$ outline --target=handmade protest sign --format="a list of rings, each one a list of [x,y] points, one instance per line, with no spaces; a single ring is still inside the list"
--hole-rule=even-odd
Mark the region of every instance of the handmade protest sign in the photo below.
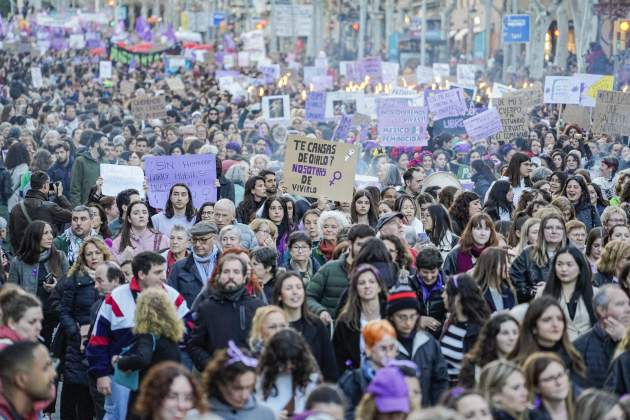
[[[506,85],[496,82],[494,82],[492,88],[491,95],[490,93],[490,98],[501,98],[507,93],[515,92],[517,90]]]
[[[326,94],[325,92],[310,92],[307,97],[305,108],[305,118],[309,121],[315,121],[317,122],[325,120]]]
[[[335,92],[328,92],[326,95],[326,103],[325,114],[326,118],[331,118],[340,117],[341,115],[352,114],[359,112],[369,114],[368,112],[365,112],[365,96],[363,92],[353,92],[337,91]]]
[[[43,87],[43,81],[41,69],[40,67],[31,67],[31,81],[34,88],[39,88]]]
[[[446,79],[450,76],[450,65],[447,63],[433,63],[432,66],[433,71],[433,75],[435,78]]]
[[[354,177],[356,170],[358,152],[355,146],[337,142],[317,140],[304,136],[289,135],[287,142],[283,171],[285,184],[289,193],[309,197],[318,198],[323,196],[334,201],[347,201],[351,199],[353,192]]]
[[[352,115],[343,115],[340,119],[338,124],[333,133],[332,140],[340,140],[345,141],[352,127],[353,117]]]
[[[500,116],[503,130],[495,136],[498,141],[511,142],[514,138],[521,137],[526,137],[529,131],[528,126],[527,99],[522,97],[510,97],[493,99],[493,103]]]
[[[183,81],[178,77],[172,77],[165,80],[170,90],[174,92],[177,91],[184,91],[185,87]]]
[[[418,83],[424,84],[433,82],[434,75],[434,71],[433,67],[422,66],[418,66],[415,70],[415,75]]]
[[[130,96],[135,90],[135,85],[132,81],[122,80],[120,83],[120,89],[121,93],[125,96]]]
[[[382,97],[377,99],[378,133],[382,146],[405,146],[409,147],[426,145],[427,139],[427,134],[426,129],[428,121],[425,108],[413,106],[411,99],[404,97],[400,98]]]
[[[544,93],[544,103],[561,104],[580,104],[580,79],[573,76],[548,76],[545,78]]]
[[[473,64],[457,64],[457,82],[462,85],[471,87],[475,87],[475,75],[479,67]]]
[[[142,197],[144,197],[144,173],[141,167],[109,164],[100,164],[100,175],[103,179],[102,192],[105,195],[114,197],[120,192],[127,189],[135,189],[140,192]]]
[[[488,138],[501,132],[502,128],[500,115],[496,109],[492,108],[465,120],[464,121],[464,126],[468,135],[474,140],[480,140],[486,138]]]
[[[210,154],[202,154],[200,155],[165,156],[147,156],[145,160],[145,172],[149,189],[148,194],[149,203],[155,208],[164,208],[167,201],[170,189],[175,183],[185,183],[191,191],[194,207],[198,208],[206,201],[216,202],[217,190],[215,183],[216,177],[216,155]]]
[[[562,113],[562,121],[566,124],[577,124],[580,128],[589,129],[591,124],[591,108],[582,106],[574,105],[566,105],[566,106]]]
[[[99,79],[103,80],[112,78],[112,62],[110,61],[100,61],[99,64]]]
[[[395,84],[397,80],[400,66],[399,67],[399,63],[389,62],[381,62],[381,69],[382,73],[381,77],[382,83],[387,84]]]
[[[468,109],[462,88],[458,88],[439,92],[429,92],[427,99],[428,106],[434,120],[461,115],[463,115]]]
[[[164,96],[143,96],[141,97],[133,98],[131,101],[131,111],[134,116],[135,117],[141,120],[145,120],[166,118],[166,102]]]
[[[627,135],[630,131],[630,93],[599,90],[597,97],[596,106],[593,111],[593,132],[612,135]]]
[[[264,118],[269,121],[276,122],[290,119],[290,100],[288,95],[279,95],[277,96],[267,96],[262,98],[262,109]]]
[[[580,80],[580,100],[579,104],[582,106],[593,107],[596,105],[597,92],[600,90],[612,91],[614,87],[614,76],[610,75],[602,75],[578,73],[574,75]]]
[[[368,57],[360,60],[360,64],[363,76],[368,76],[371,84],[382,83],[382,61],[380,57]]]

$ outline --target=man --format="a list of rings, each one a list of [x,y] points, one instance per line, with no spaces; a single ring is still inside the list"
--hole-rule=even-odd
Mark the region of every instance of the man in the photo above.
[[[145,154],[148,152],[149,148],[149,144],[148,139],[147,139],[143,137],[138,137],[136,140],[136,149],[135,151],[139,153]]]
[[[164,235],[169,236],[173,226],[177,224],[189,228],[193,226],[195,218],[195,212],[192,201],[192,196],[190,190],[186,184],[175,184],[171,187],[168,199],[164,211],[156,214],[151,217],[153,227]]]
[[[116,199],[116,204],[118,211],[119,217],[113,221],[108,224],[109,228],[113,238],[119,233],[122,228],[123,221],[126,216],[126,211],[130,203],[134,201],[140,200],[139,192],[135,189],[126,189],[117,194]]]
[[[226,226],[233,225],[239,229],[241,241],[241,247],[248,249],[254,249],[257,245],[255,234],[249,226],[245,224],[237,222],[236,217],[236,209],[233,202],[227,199],[222,199],[217,201],[214,207],[214,220],[219,232]]]
[[[428,246],[421,249],[418,253],[416,259],[416,264],[417,274],[409,279],[410,286],[415,292],[420,302],[420,327],[431,333],[435,338],[439,338],[446,316],[446,308],[442,297],[447,279],[441,269],[443,262],[440,252],[436,247]]]
[[[406,170],[403,175],[404,187],[404,192],[414,198],[421,192],[422,183],[425,177],[425,172],[423,167],[419,166],[420,167],[413,167]]]
[[[72,170],[70,193],[70,201],[75,206],[86,203],[88,199],[90,190],[96,183],[97,178],[100,176],[100,160],[103,155],[101,147],[101,134],[93,132],[87,144],[88,150],[78,155],[74,162]],[[106,137],[102,138],[106,141]]]
[[[583,357],[587,370],[586,375],[594,387],[603,389],[608,373],[608,369],[618,343],[622,340],[630,323],[630,300],[623,290],[616,284],[607,284],[599,288],[593,299],[593,309],[598,320],[591,330],[583,334],[574,341],[574,346]]]
[[[359,224],[351,227],[348,233],[348,239],[350,243],[348,252],[343,254],[339,259],[332,260],[323,265],[319,271],[315,274],[307,286],[307,304],[310,311],[319,316],[322,321],[326,324],[330,324],[337,315],[335,310],[337,307],[339,299],[348,286],[348,277],[353,258],[358,254],[365,243],[376,235],[375,231],[368,225]]]
[[[614,184],[613,180],[616,174],[619,167],[619,161],[616,157],[612,156],[607,157],[603,158],[600,164],[600,176],[594,179],[593,178],[593,183],[597,184],[601,187],[603,196],[606,200],[610,200],[614,194]]]
[[[53,399],[56,376],[57,376],[52,360],[46,347],[39,343],[26,341],[13,344],[0,351],[0,378],[2,385],[0,397],[0,419],[7,420],[32,420],[37,419],[39,415],[35,407],[36,403]]]
[[[247,341],[251,327],[251,322],[257,309],[265,304],[262,301],[250,295],[245,287],[246,281],[247,263],[234,254],[228,254],[220,260],[217,275],[213,280],[216,284],[216,290],[211,292],[208,299],[200,305],[195,322],[195,327],[188,345],[188,352],[198,370],[202,371],[216,350],[227,347],[229,341],[233,340],[239,347],[247,347]]]
[[[68,197],[69,193],[73,162],[70,155],[70,149],[67,142],[59,142],[54,147],[54,153],[56,157],[56,162],[47,171],[52,182],[61,182],[62,186],[63,186],[64,196]]]
[[[76,110],[76,104],[73,102],[68,102],[65,106],[63,117],[63,126],[70,132],[77,128],[79,125],[79,121],[77,117]]]
[[[24,200],[19,204],[13,207],[10,213],[8,230],[11,237],[10,239],[11,245],[14,251],[18,251],[22,237],[22,234],[31,222],[35,220],[41,220],[51,225],[55,231],[58,231],[57,225],[62,225],[71,221],[72,216],[70,203],[63,195],[63,186],[60,184],[54,184],[53,199],[57,202],[49,201],[50,186],[48,173],[41,171],[37,171],[31,175],[31,189],[26,192]]]
[[[220,250],[216,242],[218,231],[217,226],[211,223],[205,222],[199,222],[190,229],[192,248],[192,252],[185,258],[176,262],[173,266],[168,280],[168,284],[177,290],[184,298],[190,309],[195,299],[209,280],[212,274],[220,254]]]
[[[76,207],[72,211],[71,226],[54,239],[53,243],[57,249],[63,251],[66,255],[71,266],[79,255],[81,246],[86,238],[99,234],[92,228],[92,214],[89,207],[81,205]]]
[[[387,212],[380,217],[377,223],[376,229],[380,236],[388,235],[392,235],[397,237],[406,244],[405,233],[405,227],[403,222],[404,216],[401,212]]]
[[[417,366],[421,385],[423,406],[431,406],[437,404],[443,392],[447,389],[449,384],[446,360],[442,354],[438,341],[432,336],[420,328],[419,324],[420,314],[420,304],[414,292],[409,287],[402,285],[391,290],[387,299],[387,318],[395,328],[398,341],[398,351],[400,359],[414,361]]]
[[[274,171],[264,169],[260,171],[259,175],[263,178],[265,184],[265,188],[267,193],[267,196],[271,196],[277,194],[276,175]]]
[[[133,277],[130,283],[122,285],[115,289],[106,298],[97,315],[93,333],[86,349],[86,353],[89,366],[88,373],[97,378],[97,391],[106,396],[107,402],[105,406],[107,413],[106,418],[117,419],[122,419],[126,418],[129,389],[112,382],[113,369],[111,363],[112,356],[119,355],[123,348],[131,344],[133,340],[132,330],[135,325],[135,319],[136,299],[141,292],[150,287],[162,287],[167,292],[169,299],[175,306],[179,317],[187,321],[188,307],[183,297],[173,288],[165,284],[166,278],[166,262],[161,255],[151,252],[142,252],[135,256],[132,262]]]

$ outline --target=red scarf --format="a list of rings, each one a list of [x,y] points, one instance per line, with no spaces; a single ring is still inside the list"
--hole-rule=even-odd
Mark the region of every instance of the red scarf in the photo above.
[[[336,246],[336,241],[331,241],[324,239],[322,239],[319,244],[319,247],[320,251],[325,258],[326,262],[327,261],[331,260],[332,256],[333,253]]]

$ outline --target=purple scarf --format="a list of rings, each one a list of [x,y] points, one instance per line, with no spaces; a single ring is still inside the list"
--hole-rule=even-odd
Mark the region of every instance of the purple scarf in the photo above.
[[[478,247],[474,246],[470,250],[465,252],[460,250],[457,257],[457,273],[462,273],[467,271],[473,268],[474,264],[473,257],[474,257],[476,261],[480,254],[487,247]]]

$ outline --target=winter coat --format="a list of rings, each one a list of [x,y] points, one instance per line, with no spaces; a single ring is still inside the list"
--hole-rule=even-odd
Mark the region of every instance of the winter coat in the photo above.
[[[235,204],[235,190],[233,182],[229,180],[223,175],[218,178],[220,185],[218,189],[217,194],[218,199],[228,199]]]
[[[614,283],[614,276],[612,275],[602,273],[598,270],[597,272],[593,274],[592,281],[593,286],[598,287],[605,285],[605,284]]]
[[[8,281],[18,285],[31,294],[37,295],[38,283],[38,269],[39,263],[32,264],[28,264],[16,257],[11,261]],[[69,267],[66,256],[62,251],[58,251],[61,264],[61,272],[64,273],[68,272]],[[49,261],[46,261],[44,265],[47,271],[50,272]]]
[[[291,327],[301,333],[305,340],[308,344],[314,357],[317,362],[324,380],[328,382],[335,382],[338,378],[338,367],[335,358],[335,354],[331,341],[329,328],[327,328],[319,318],[314,317],[308,320],[301,318],[300,320],[289,323]]]
[[[158,232],[155,232],[147,228],[140,235],[132,229],[130,231],[130,238],[131,246],[133,249],[133,256],[145,251],[159,252],[169,247],[169,241],[168,237]],[[122,238],[120,234],[113,241],[111,250],[120,265],[129,257],[124,248],[121,252],[120,245]]]
[[[348,370],[342,375],[337,384],[343,393],[347,401],[345,419],[348,420],[355,420],[354,413],[361,399],[367,390],[370,380],[365,376],[364,371],[361,367],[352,370]]]
[[[11,211],[14,206],[19,203],[20,195],[20,189],[22,176],[29,173],[29,167],[27,163],[23,163],[9,170],[11,178],[11,185],[12,193],[7,202],[8,210]]]
[[[418,367],[420,384],[421,384],[423,406],[432,406],[436,404],[444,391],[448,389],[449,381],[446,360],[442,354],[439,342],[432,335],[422,330],[417,331],[413,341],[412,353],[410,355],[406,349],[399,341],[399,359],[414,361]]]
[[[139,334],[134,336],[134,341],[130,349],[122,355],[118,361],[118,368],[124,371],[139,371],[140,382],[151,367],[161,362],[170,361],[180,363],[181,359],[181,354],[178,344],[166,338],[145,333],[146,334]]]
[[[501,289],[500,291],[502,299],[503,305],[503,310],[508,310],[516,305],[516,297],[514,291],[505,285],[501,285]],[[487,289],[483,294],[484,297],[492,313],[499,311],[495,306],[490,289]]]
[[[93,158],[89,151],[88,151],[78,155],[73,164],[70,189],[70,200],[73,206],[84,204],[88,201],[89,194],[91,189],[95,184],[97,179],[100,175],[100,163]]]
[[[237,346],[247,347],[247,341],[251,327],[252,320],[257,309],[265,304],[262,301],[249,295],[246,289],[243,287],[232,293],[215,292],[210,294],[208,300],[201,304],[198,310],[192,335],[188,343],[188,352],[198,370],[202,371],[215,351],[227,347],[229,341],[233,340]]]
[[[592,228],[597,227],[602,225],[599,215],[596,208],[590,203],[583,203],[575,207],[576,219],[580,221],[585,224],[588,233]]]
[[[550,258],[545,266],[539,267],[532,259],[534,248],[530,246],[523,250],[519,256],[512,262],[510,269],[510,276],[517,292],[518,303],[524,303],[529,302],[534,296],[536,292],[536,284],[540,282],[546,282],[549,275],[551,264]]]
[[[24,205],[31,220],[41,220],[52,226],[54,234],[60,231],[60,225],[71,222],[72,215],[70,202],[64,197],[55,197],[54,201],[49,201],[47,196],[43,192],[36,190],[28,190],[24,199]],[[22,210],[20,205],[16,205],[10,212],[8,230],[11,236],[11,245],[14,251],[18,251],[22,237],[21,233],[24,232],[30,223]]]
[[[417,294],[420,305],[420,315],[434,318],[443,325],[446,319],[447,312],[442,295],[446,284],[447,276],[440,270],[435,284],[442,283],[442,287],[437,287],[431,291],[427,299],[425,300],[422,292],[421,281],[418,274],[410,276],[409,281],[409,285]],[[439,339],[441,332],[441,327],[432,332],[428,330],[437,339]]]
[[[82,273],[77,273],[71,277],[63,279],[60,286],[61,294],[60,321],[65,337],[66,350],[65,357],[64,382],[75,384],[87,385],[88,381],[87,374],[88,363],[84,351],[81,351],[81,341],[80,326],[89,325],[92,305],[98,300],[98,293],[94,285],[94,279]]]
[[[594,325],[592,329],[578,337],[573,343],[576,349],[583,357],[587,371],[586,375],[590,380],[593,386],[599,389],[603,389],[608,373],[609,367],[618,343],[614,341],[610,338],[599,322]]]
[[[239,409],[236,409],[215,398],[211,398],[209,401],[209,405],[212,413],[224,420],[275,420],[276,418],[274,412],[270,408],[256,400],[255,396],[252,396],[245,406]]]
[[[339,259],[330,261],[322,266],[318,272],[313,277],[307,286],[307,304],[310,311],[319,316],[322,312],[327,311],[334,319],[336,316],[336,308],[340,297],[344,291],[348,286],[348,271],[347,254],[343,254]]]
[[[0,351],[7,347],[18,342],[23,341],[22,337],[14,330],[7,326],[0,326]]]
[[[49,168],[48,173],[51,182],[61,182],[63,189],[63,195],[68,199],[70,192],[70,186],[72,175],[73,159],[69,158],[65,165],[60,164],[56,162]]]
[[[482,201],[485,201],[486,194],[490,187],[493,182],[494,181],[483,177],[478,174],[474,174],[471,179],[474,183],[473,191],[478,194]]]
[[[615,393],[620,396],[630,393],[630,351],[626,350],[613,360],[608,372],[608,376],[605,383],[605,389]]]
[[[168,284],[180,292],[186,301],[189,308],[191,308],[195,299],[199,294],[206,283],[207,283],[208,279],[203,279],[200,274],[194,261],[193,253],[191,253],[185,258],[176,262],[172,269],[168,279]],[[215,261],[211,264],[215,265],[219,255],[218,251],[215,255]]]

